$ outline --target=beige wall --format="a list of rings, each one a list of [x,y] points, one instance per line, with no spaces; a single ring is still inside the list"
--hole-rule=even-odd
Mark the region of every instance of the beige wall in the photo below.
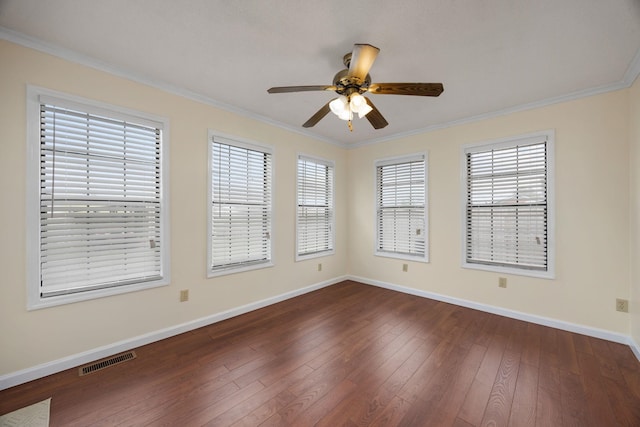
[[[6,42],[0,40],[0,199],[3,207],[0,212],[0,375],[9,373],[198,319],[341,276],[346,273],[346,187],[336,186],[337,238],[335,256],[294,263],[295,239],[295,174],[296,156],[299,152],[336,160],[336,182],[344,182],[346,178],[345,149],[315,140],[155,89]],[[25,223],[26,87],[27,83],[98,101],[168,117],[170,127],[171,285],[160,288],[28,312],[26,308],[25,265]],[[210,279],[206,279],[207,217],[207,132],[209,128],[274,147],[274,186],[275,214],[273,251],[276,267]],[[190,289],[190,302],[179,303],[179,289]],[[322,272],[317,271],[317,262],[323,262]]]
[[[630,279],[630,334],[636,346],[640,349],[640,79],[636,79],[635,83],[630,90],[629,96],[630,102],[630,172],[631,177],[630,182],[630,238],[631,242],[630,259],[631,270]]]
[[[629,246],[628,228],[629,212],[628,194],[629,184],[627,91],[618,91],[481,121],[359,148],[348,152],[349,196],[349,271],[352,275],[502,308],[628,335],[628,315],[615,312],[615,298],[628,298]],[[461,145],[526,134],[555,128],[556,194],[556,279],[549,280],[501,274],[461,268]],[[376,159],[427,150],[429,158],[430,263],[409,262],[408,272],[402,272],[402,261],[374,256],[374,163]],[[498,287],[498,276],[508,277],[508,286],[505,290]]]
[[[640,251],[639,196],[640,136],[640,87],[599,95],[368,146],[347,150],[172,94],[0,40],[0,199],[4,208],[0,212],[0,376],[171,327],[349,274],[356,276],[604,330],[619,334],[630,334],[630,315],[614,312],[615,298],[631,298],[632,334],[640,344],[640,272],[636,264]],[[25,269],[25,191],[26,85],[30,84],[170,118],[171,284],[161,288],[28,312],[26,308]],[[508,289],[497,288],[498,274],[461,269],[460,155],[462,145],[550,129],[556,129],[556,280],[547,280],[508,275]],[[275,147],[275,216],[274,251],[275,267],[212,279],[206,279],[207,132],[208,128]],[[375,159],[425,151],[429,153],[430,264],[409,262],[409,272],[402,273],[402,261],[374,256],[374,163]],[[294,262],[295,232],[295,160],[298,152],[336,160],[337,254],[317,260]],[[179,289],[190,289],[190,302],[178,303]],[[316,263],[323,262],[323,271],[317,272]]]

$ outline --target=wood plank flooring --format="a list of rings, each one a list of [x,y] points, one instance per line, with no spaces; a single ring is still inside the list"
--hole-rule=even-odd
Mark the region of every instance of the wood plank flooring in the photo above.
[[[52,396],[50,426],[458,426],[640,426],[640,363],[627,346],[348,281],[271,306],[136,349],[138,358],[80,378],[76,368],[0,392],[0,415]]]

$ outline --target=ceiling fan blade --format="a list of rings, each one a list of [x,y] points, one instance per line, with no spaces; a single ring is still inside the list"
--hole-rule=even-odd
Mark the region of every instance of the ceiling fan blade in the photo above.
[[[350,62],[348,75],[352,77],[358,77],[363,83],[379,52],[379,48],[373,46],[368,44],[356,44],[353,49]]]
[[[330,112],[329,102],[322,107],[310,118],[303,125],[303,127],[307,128],[312,127],[316,124]]]
[[[380,129],[385,127],[389,124],[386,120],[375,106],[369,99],[365,97],[367,104],[373,109],[365,116],[368,120],[375,129]]]
[[[444,90],[442,83],[376,83],[369,85],[368,92],[375,94],[409,95],[424,96],[429,96],[438,97]]]
[[[268,93],[285,93],[294,92],[315,91],[327,91],[325,90],[334,91],[338,88],[332,85],[309,85],[307,86],[296,86],[274,87],[268,89]]]

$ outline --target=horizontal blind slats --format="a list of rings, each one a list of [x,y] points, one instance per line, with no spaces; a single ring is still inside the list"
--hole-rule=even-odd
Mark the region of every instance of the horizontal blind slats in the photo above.
[[[426,250],[425,213],[426,175],[425,171],[426,167],[425,160],[421,158],[400,163],[381,163],[377,167],[377,251],[413,256],[423,256]]]
[[[41,294],[45,296],[68,293],[141,281],[154,280],[161,277],[160,159],[161,129],[94,115],[85,112],[41,104],[40,176],[40,211]]]
[[[245,265],[269,261],[271,256],[270,230],[271,224],[271,154],[264,152],[214,141],[212,141],[211,157],[211,198],[212,202],[211,235],[212,258],[210,262],[213,270]]]
[[[313,160],[300,155],[298,159],[297,178],[297,247],[298,255],[310,255],[333,250],[333,234],[331,229],[333,222],[333,182],[334,168],[329,162]]]
[[[466,157],[467,175],[466,236],[466,262],[513,267],[544,271],[547,267],[547,165],[546,142],[468,153]]]

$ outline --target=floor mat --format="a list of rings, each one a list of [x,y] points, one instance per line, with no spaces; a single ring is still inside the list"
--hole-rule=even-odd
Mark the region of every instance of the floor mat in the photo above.
[[[0,416],[0,427],[49,427],[50,404],[51,398],[45,400],[17,410],[2,416]]]

